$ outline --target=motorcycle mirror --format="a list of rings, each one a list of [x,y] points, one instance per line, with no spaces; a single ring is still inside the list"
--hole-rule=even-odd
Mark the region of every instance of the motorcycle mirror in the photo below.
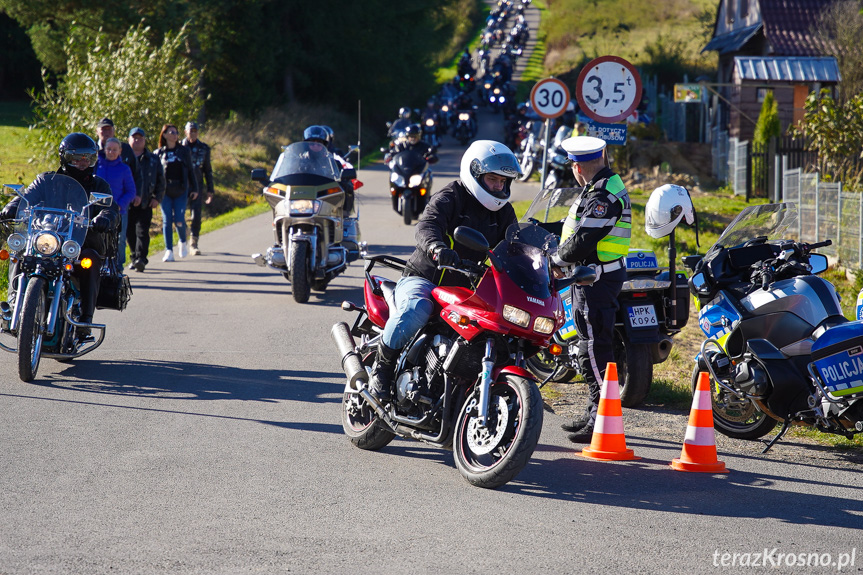
[[[455,229],[453,236],[457,242],[474,251],[488,252],[489,248],[488,240],[478,231],[472,228],[464,226],[460,226]]]
[[[89,202],[92,205],[99,205],[107,207],[113,205],[113,199],[112,195],[108,194],[94,193],[90,193]]]
[[[685,267],[695,272],[696,265],[703,259],[703,255],[697,254],[693,255],[685,256],[681,259]]]
[[[261,168],[256,168],[251,171],[251,180],[256,181],[263,183],[267,183],[268,179],[265,169]]]
[[[809,263],[811,267],[811,273],[816,274],[820,273],[824,271],[828,268],[828,260],[826,256],[822,254],[813,254],[815,253],[809,255]]]

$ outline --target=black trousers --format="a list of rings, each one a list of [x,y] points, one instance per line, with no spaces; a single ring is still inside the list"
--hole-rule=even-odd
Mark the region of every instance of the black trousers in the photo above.
[[[576,348],[576,355],[580,370],[588,386],[589,392],[589,402],[585,410],[592,426],[595,421],[601,392],[601,386],[606,370],[607,364],[614,361],[613,340],[615,317],[619,308],[618,298],[627,272],[622,268],[613,272],[601,274],[599,279],[591,286],[575,286],[573,303],[574,311],[574,319],[579,339],[573,344]]]
[[[197,195],[196,199],[188,201],[188,207],[190,215],[190,235],[195,238],[199,237],[201,228],[203,199],[207,192],[200,191],[203,189],[203,182],[199,182],[199,194]]]
[[[131,262],[134,263],[139,260],[148,265],[148,255],[150,240],[150,227],[153,216],[153,209],[148,206],[144,207],[142,202],[142,206],[128,206],[128,220],[126,232],[127,243],[130,250]]]

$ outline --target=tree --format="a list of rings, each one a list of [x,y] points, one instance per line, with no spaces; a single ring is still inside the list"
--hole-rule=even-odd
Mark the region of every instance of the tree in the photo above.
[[[78,39],[70,38],[65,47],[68,62],[66,76],[53,88],[46,79],[44,93],[33,94],[36,125],[42,129],[39,141],[46,155],[51,155],[62,138],[70,132],[77,131],[92,134],[98,119],[107,116],[113,119],[121,136],[129,127],[140,126],[150,134],[158,133],[163,123],[180,125],[189,119],[197,117],[203,103],[198,90],[201,73],[184,55],[187,34],[185,26],[175,34],[167,34],[160,46],[153,46],[148,39],[149,28],[139,25],[129,29],[124,38],[118,42],[111,42],[104,33],[97,34],[93,42],[82,48],[77,45]]]
[[[863,52],[858,45],[863,34],[863,9],[859,0],[839,0],[825,8],[821,18],[815,29],[815,33],[825,47],[826,54],[836,57],[842,81],[838,85],[838,100],[845,103],[856,95],[863,93]]]

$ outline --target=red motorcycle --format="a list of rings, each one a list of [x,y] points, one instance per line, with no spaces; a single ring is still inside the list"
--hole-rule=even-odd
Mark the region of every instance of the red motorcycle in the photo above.
[[[454,231],[454,240],[470,249],[487,253],[487,265],[464,261],[446,270],[466,275],[473,287],[436,287],[432,293],[435,307],[430,321],[406,346],[397,360],[391,401],[379,402],[368,390],[369,373],[393,300],[395,282],[371,273],[378,264],[402,272],[407,262],[390,256],[375,256],[365,261],[364,306],[344,301],[342,309],[359,313],[351,328],[344,321],[333,325],[332,333],[347,379],[342,408],[343,429],[353,444],[364,450],[380,450],[397,435],[453,449],[456,467],[470,484],[493,489],[509,482],[526,466],[539,440],[543,417],[542,399],[534,377],[525,367],[525,360],[547,346],[553,334],[565,322],[559,291],[571,283],[591,284],[596,277],[590,268],[579,268],[571,279],[555,280],[550,273],[548,254],[557,248],[557,238],[533,223],[511,225],[504,240],[492,251],[481,233],[463,226]]]

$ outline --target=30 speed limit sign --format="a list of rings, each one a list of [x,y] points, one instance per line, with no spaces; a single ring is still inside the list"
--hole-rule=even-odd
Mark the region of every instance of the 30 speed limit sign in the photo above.
[[[581,111],[594,121],[613,123],[627,118],[637,107],[640,102],[642,90],[640,75],[632,64],[618,56],[603,56],[590,61],[582,70],[576,83],[576,96]]]
[[[570,94],[566,85],[560,80],[553,78],[548,78],[540,81],[534,86],[530,94],[530,100],[533,110],[540,116],[547,119],[555,118],[563,114],[570,101]]]

